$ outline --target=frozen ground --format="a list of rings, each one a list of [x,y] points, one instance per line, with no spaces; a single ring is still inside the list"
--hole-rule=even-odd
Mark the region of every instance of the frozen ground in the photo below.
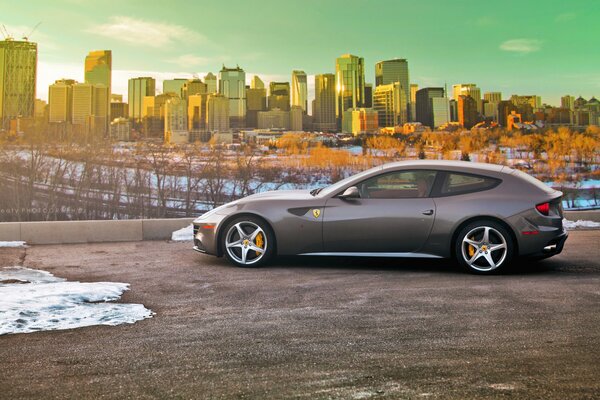
[[[128,283],[99,282],[91,283],[69,282],[48,272],[21,267],[6,267],[0,270],[0,335],[15,333],[26,333],[39,331],[68,329],[96,325],[116,325],[135,322],[152,316],[153,312],[140,304],[108,303],[118,300],[129,287]]]
[[[566,229],[570,230],[580,228],[600,228],[600,222],[598,222],[583,220],[572,221],[565,219],[563,219],[563,225]]]
[[[174,241],[193,241],[193,226],[191,223],[189,226],[173,232],[172,235],[171,240]]]

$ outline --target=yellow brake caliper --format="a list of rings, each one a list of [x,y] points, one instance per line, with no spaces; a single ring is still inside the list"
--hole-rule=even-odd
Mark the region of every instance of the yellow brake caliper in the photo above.
[[[473,257],[475,253],[475,247],[470,244],[468,246],[468,253],[470,257]],[[468,239],[475,240],[473,236],[472,238],[470,238]]]
[[[264,244],[264,240],[261,232],[256,236],[255,241],[256,246],[262,249],[263,249]],[[256,251],[255,250],[256,256],[259,256],[260,252]]]

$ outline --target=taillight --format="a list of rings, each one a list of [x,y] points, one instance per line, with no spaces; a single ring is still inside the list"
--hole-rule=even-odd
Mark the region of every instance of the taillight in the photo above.
[[[549,215],[550,207],[550,203],[546,202],[536,205],[536,207],[537,211],[541,213],[543,215],[547,216]]]

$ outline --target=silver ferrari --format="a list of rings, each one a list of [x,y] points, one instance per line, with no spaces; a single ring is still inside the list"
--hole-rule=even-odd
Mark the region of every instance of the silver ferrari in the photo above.
[[[553,189],[527,174],[505,166],[467,162],[422,160],[391,163],[364,171],[327,187],[313,190],[285,190],[260,193],[229,203],[205,213],[194,221],[194,250],[224,257],[237,266],[250,267],[262,265],[276,255],[453,258],[468,271],[476,273],[496,273],[518,258],[544,258],[560,253],[568,235],[562,224],[561,192]]]

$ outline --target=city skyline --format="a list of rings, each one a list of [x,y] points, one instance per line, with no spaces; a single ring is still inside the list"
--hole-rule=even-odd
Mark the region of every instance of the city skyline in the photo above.
[[[600,92],[600,75],[594,67],[600,56],[587,50],[594,46],[594,36],[581,27],[592,26],[599,13],[599,6],[586,1],[551,4],[547,2],[503,2],[502,7],[466,1],[459,7],[441,2],[423,4],[378,2],[366,6],[358,2],[329,2],[322,4],[309,1],[282,4],[269,1],[252,4],[234,1],[190,5],[180,2],[168,7],[135,1],[123,3],[107,1],[99,8],[95,2],[69,0],[50,4],[34,1],[22,6],[0,5],[4,24],[15,39],[28,34],[38,21],[43,21],[31,37],[39,46],[37,97],[47,99],[47,87],[59,78],[71,78],[83,81],[82,59],[92,50],[109,49],[113,52],[113,92],[126,95],[127,81],[131,77],[152,76],[158,80],[190,77],[195,73],[201,76],[210,71],[216,73],[224,62],[228,66],[240,64],[249,80],[256,73],[265,81],[290,81],[293,69],[305,70],[308,76],[309,99],[314,98],[314,75],[334,72],[336,57],[348,52],[364,58],[366,83],[375,83],[374,66],[376,62],[393,58],[407,58],[410,64],[411,82],[423,87],[434,87],[474,81],[483,92],[500,91],[506,97],[515,94],[537,94],[546,104],[559,105],[561,96],[567,94],[589,98]],[[220,17],[207,17],[198,25],[198,16],[219,16],[222,8],[237,10],[227,14],[227,23],[248,29],[222,29]],[[397,19],[397,15],[412,15],[416,17]],[[270,30],[259,29],[261,23],[268,25]]]

